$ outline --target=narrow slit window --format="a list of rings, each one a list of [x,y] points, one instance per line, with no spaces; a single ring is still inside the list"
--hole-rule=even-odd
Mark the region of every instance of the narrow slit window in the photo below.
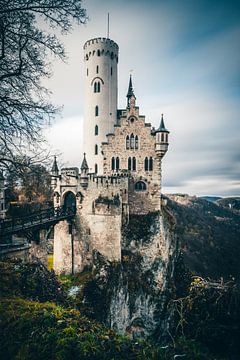
[[[131,134],[130,139],[130,148],[133,149],[134,149],[134,141],[135,143],[134,139],[134,135],[132,134]]]
[[[128,150],[130,147],[130,142],[129,135],[127,135],[126,140],[126,149]]]
[[[146,156],[144,163],[145,171],[148,171],[148,159]]]
[[[115,169],[115,159],[116,158],[112,157],[111,164],[112,171],[116,170]]]
[[[118,171],[120,166],[120,161],[118,156],[116,159],[116,171]]]
[[[96,68],[96,72],[98,75],[99,71],[99,66],[97,64]]]
[[[95,172],[97,175],[98,171],[98,166],[99,165],[95,164]]]
[[[98,105],[96,106],[95,107],[95,116],[99,116],[99,109]]]
[[[153,159],[151,156],[149,159],[149,171],[153,171]]]
[[[135,141],[135,149],[137,150],[139,146],[138,136],[136,134]]]
[[[132,162],[132,167],[133,171],[136,171],[136,159],[137,158],[133,157]]]
[[[128,169],[130,172],[131,168],[131,157],[129,157],[128,160]]]
[[[98,155],[98,145],[96,143],[95,148],[95,155]]]
[[[98,135],[98,125],[96,125],[95,128],[95,135]]]

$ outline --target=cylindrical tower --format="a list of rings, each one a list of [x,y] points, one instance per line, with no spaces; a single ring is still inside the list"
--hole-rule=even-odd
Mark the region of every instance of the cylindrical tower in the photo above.
[[[103,159],[101,151],[101,144],[107,140],[106,135],[112,133],[117,120],[117,99],[118,87],[117,78],[118,50],[118,46],[114,41],[107,38],[95,38],[87,41],[84,45],[84,59],[86,67],[85,72],[85,105],[84,128],[84,149],[87,155],[89,168],[89,172],[94,172],[99,174],[103,174]]]

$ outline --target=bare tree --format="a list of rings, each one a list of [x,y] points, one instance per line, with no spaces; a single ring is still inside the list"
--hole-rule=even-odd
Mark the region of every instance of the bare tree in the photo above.
[[[81,0],[0,0],[0,168],[8,168],[13,166],[17,169],[23,165],[27,165],[34,159],[39,159],[35,152],[43,142],[41,134],[42,126],[54,116],[59,109],[49,102],[49,92],[42,84],[42,79],[51,76],[51,63],[47,60],[50,53],[62,60],[66,58],[63,45],[54,33],[59,28],[63,34],[69,33],[75,20],[78,24],[86,22],[86,13],[81,4]],[[48,24],[43,27],[38,26],[44,22]]]

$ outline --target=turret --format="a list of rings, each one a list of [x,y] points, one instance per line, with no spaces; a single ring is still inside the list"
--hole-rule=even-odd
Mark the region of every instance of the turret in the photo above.
[[[117,122],[117,75],[118,53],[118,45],[112,40],[108,38],[94,38],[86,42],[84,46],[85,76],[85,96],[84,133],[84,150],[87,155],[90,172],[94,172],[99,174],[103,174],[103,159],[101,151],[102,142],[107,142],[107,134],[114,132],[114,126]]]
[[[132,83],[132,79],[131,75],[130,75],[128,91],[127,96],[126,94],[127,100],[127,108],[129,109],[133,107],[135,107],[136,99],[134,92]]]
[[[156,143],[156,151],[159,152],[161,157],[163,157],[167,151],[168,149],[168,136],[169,132],[165,127],[163,116],[163,113],[161,116],[161,120],[160,125],[158,129],[154,131],[155,135]]]
[[[1,219],[5,218],[6,210],[5,193],[5,181],[2,170],[0,170],[0,219]]]
[[[84,153],[84,155],[81,167],[80,184],[83,188],[86,188],[88,185],[88,177],[89,169],[88,164],[86,158],[86,153]]]
[[[54,159],[51,171],[51,186],[53,190],[56,188],[57,184],[57,180],[59,176],[59,171],[57,163],[56,156],[54,156]]]

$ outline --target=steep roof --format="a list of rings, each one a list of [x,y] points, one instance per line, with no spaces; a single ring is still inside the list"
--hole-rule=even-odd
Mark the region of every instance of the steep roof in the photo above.
[[[165,127],[163,116],[163,113],[161,116],[161,120],[159,128],[155,130],[155,134],[157,132],[165,132],[169,133],[169,132]]]
[[[84,153],[83,161],[82,162],[81,166],[81,170],[88,170],[89,169],[86,158],[86,153]]]
[[[52,167],[51,172],[56,174],[56,172],[57,174],[59,170],[58,167],[56,159],[56,156],[54,156],[54,161]]]
[[[129,84],[128,91],[128,92],[126,96],[127,98],[131,98],[129,97],[134,96],[135,98],[132,82],[132,78],[130,74]]]

